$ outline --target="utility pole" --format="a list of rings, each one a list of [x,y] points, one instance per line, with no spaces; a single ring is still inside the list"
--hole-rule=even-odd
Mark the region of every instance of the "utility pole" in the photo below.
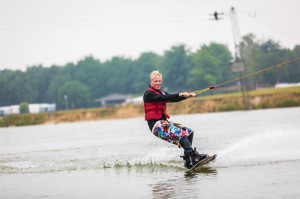
[[[64,96],[65,102],[65,110],[68,110],[68,95],[65,94]]]

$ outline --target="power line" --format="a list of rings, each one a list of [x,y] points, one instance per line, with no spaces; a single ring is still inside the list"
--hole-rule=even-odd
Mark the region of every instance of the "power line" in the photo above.
[[[105,26],[124,25],[135,25],[155,23],[177,22],[179,23],[184,22],[204,20],[207,20],[207,14],[201,14],[199,15],[194,15],[172,16],[155,17],[147,18],[127,18],[119,19],[121,18],[101,19],[77,19],[71,20],[49,21],[41,21],[30,23],[32,22],[12,22],[0,23],[0,29],[21,29],[44,28],[57,28],[74,27],[93,26],[97,26],[101,25]]]
[[[208,34],[208,33],[218,24],[214,23],[207,29],[206,28],[206,32],[205,30],[204,33],[199,37],[202,38]]]
[[[258,22],[271,28],[272,29],[277,31],[283,34],[284,34],[289,37],[293,39],[298,42],[300,42],[299,39],[280,29],[274,26],[269,24],[262,20],[258,19],[255,17],[256,18],[250,17],[248,16],[250,18]],[[241,13],[247,16],[248,15],[247,14],[243,12],[239,12]]]

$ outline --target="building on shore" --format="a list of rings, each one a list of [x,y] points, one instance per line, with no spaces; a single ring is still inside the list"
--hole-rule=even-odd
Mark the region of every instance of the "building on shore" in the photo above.
[[[34,113],[51,112],[55,112],[56,110],[56,104],[40,103],[42,104],[29,104],[29,113]],[[13,105],[9,106],[6,106],[0,107],[0,116],[4,116],[14,114],[20,114],[19,105]]]
[[[100,98],[96,99],[95,102],[98,103],[99,103],[100,107],[115,106],[113,105],[123,104],[121,105],[128,104],[139,104],[143,102],[143,96],[135,97],[133,97],[130,95],[113,94]]]

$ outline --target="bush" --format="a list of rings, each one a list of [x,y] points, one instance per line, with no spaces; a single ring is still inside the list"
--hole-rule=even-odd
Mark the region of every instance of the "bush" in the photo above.
[[[228,111],[232,111],[239,110],[240,109],[238,105],[232,104],[231,104],[224,106],[220,106],[219,109],[220,112]]]
[[[22,102],[19,107],[19,110],[21,114],[28,113],[29,113],[29,103],[27,102]]]
[[[13,126],[19,126],[34,125],[41,124],[45,123],[46,119],[47,113],[41,113],[39,114],[28,114],[10,115],[4,118],[3,117],[1,121],[0,119],[0,127]]]
[[[290,99],[287,99],[277,102],[275,106],[278,107],[291,107],[298,106],[300,105],[300,101],[298,101]]]

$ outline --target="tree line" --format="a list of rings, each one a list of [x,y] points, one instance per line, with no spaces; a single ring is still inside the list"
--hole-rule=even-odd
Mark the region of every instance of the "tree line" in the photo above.
[[[151,52],[144,52],[138,58],[134,59],[123,57],[114,57],[109,60],[102,62],[92,56],[86,57],[76,63],[69,63],[63,66],[52,65],[51,67],[45,67],[41,65],[28,67],[25,72],[18,70],[9,70],[5,69],[0,71],[0,106],[19,104],[23,102],[36,103],[56,103],[58,109],[64,109],[65,105],[65,96],[68,96],[70,108],[85,108],[97,106],[95,99],[106,96],[113,93],[142,95],[149,85],[149,76],[152,70],[158,70],[162,72],[163,76],[163,89],[168,92],[191,91],[200,89],[235,78],[238,74],[231,73],[229,69],[229,63],[232,58],[232,54],[226,45],[217,43],[211,43],[208,45],[202,45],[194,53],[185,45],[179,45],[173,46],[161,55]],[[300,45],[296,45],[293,49],[286,49],[281,47],[280,44],[272,40],[262,41],[258,41],[253,34],[245,35],[240,45],[242,58],[245,60],[246,69],[243,74],[254,72],[285,61],[300,57]],[[268,84],[273,85],[277,82],[300,82],[300,62],[293,62],[287,66],[265,72],[247,79],[249,85],[264,84]]]

